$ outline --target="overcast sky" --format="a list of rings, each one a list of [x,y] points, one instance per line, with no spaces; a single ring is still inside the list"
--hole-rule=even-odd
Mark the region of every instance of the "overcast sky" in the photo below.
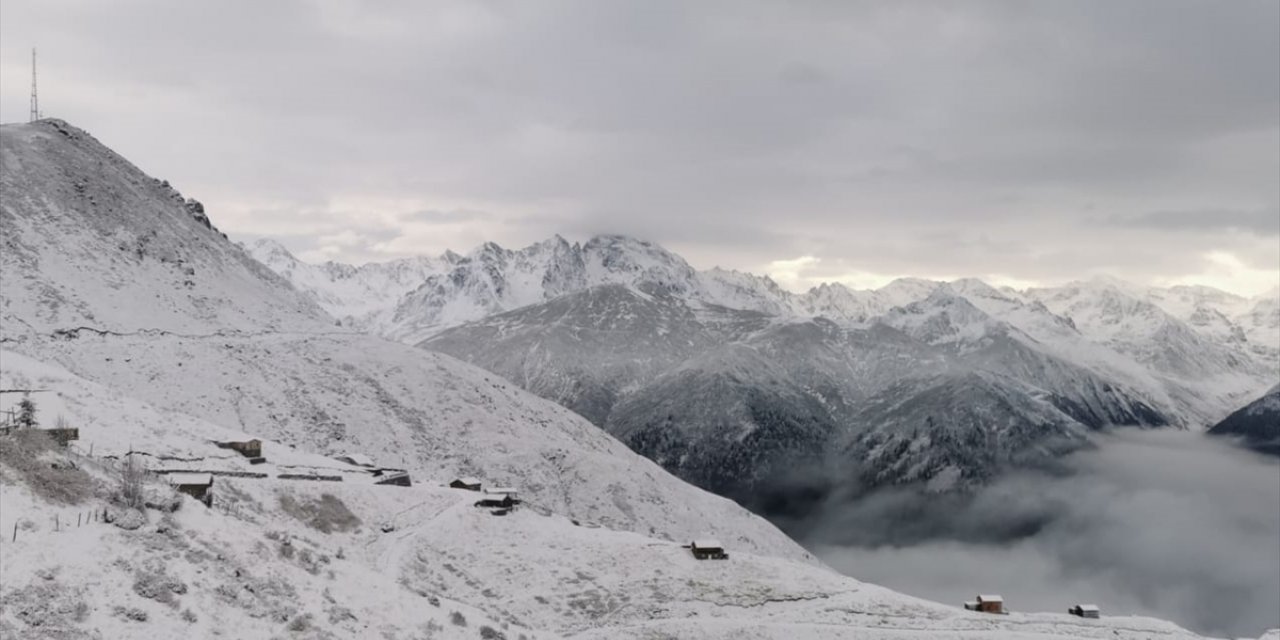
[[[769,274],[795,290],[829,279],[867,287],[900,275],[935,277],[977,276],[1012,284],[1052,283],[1104,273],[1147,283],[1202,282],[1252,295],[1280,284],[1280,4],[1273,0],[1078,2],[547,2],[226,2],[5,0],[0,6],[0,120],[23,121],[28,113],[30,46],[39,46],[42,110],[86,129],[146,170],[205,203],[215,223],[238,239],[274,236],[304,258],[357,262],[470,248],[486,239],[517,247],[558,233],[575,240],[597,233],[629,233],[663,243],[701,269],[717,265]]]

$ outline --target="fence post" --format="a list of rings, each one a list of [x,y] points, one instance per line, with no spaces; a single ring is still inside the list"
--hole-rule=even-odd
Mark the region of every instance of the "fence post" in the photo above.
[[[15,520],[13,532],[12,542],[16,542],[16,536],[18,528],[18,522],[16,521]]]
[[[60,530],[60,523],[58,514],[55,513],[55,532]]]

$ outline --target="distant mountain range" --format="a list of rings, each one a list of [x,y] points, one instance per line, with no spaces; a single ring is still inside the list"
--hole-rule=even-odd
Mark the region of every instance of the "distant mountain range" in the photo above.
[[[968,279],[946,282],[902,278],[876,290],[856,290],[831,282],[796,295],[766,277],[718,269],[701,271],[654,243],[622,236],[598,236],[577,244],[557,236],[514,252],[488,242],[472,252],[359,266],[304,264],[269,239],[252,243],[248,250],[349,326],[452,355],[504,376],[526,389],[574,410],[681,477],[754,506],[887,483],[922,482],[937,490],[984,481],[1008,465],[1050,465],[1059,454],[1091,445],[1090,432],[1116,425],[1205,429],[1277,381],[1280,358],[1280,291],[1250,299],[1206,287],[1153,288],[1102,277],[1057,287],[1017,290]]]

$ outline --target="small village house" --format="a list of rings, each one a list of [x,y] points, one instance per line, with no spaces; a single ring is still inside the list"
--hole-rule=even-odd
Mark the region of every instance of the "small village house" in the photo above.
[[[482,484],[480,480],[472,477],[456,478],[448,484],[450,488],[470,490],[471,491],[481,491]]]
[[[167,474],[167,479],[170,485],[180,492],[191,496],[204,503],[206,507],[210,507],[212,503],[212,493],[213,475],[209,473],[180,472]]]
[[[504,494],[492,494],[486,493],[480,500],[475,503],[476,507],[484,508],[509,509],[513,507],[516,502],[510,495]]]
[[[1096,619],[1100,618],[1100,606],[1093,604],[1078,604],[1068,609],[1069,613],[1078,617]]]
[[[219,447],[233,450],[248,458],[262,458],[262,441],[253,437],[252,439],[219,441],[215,443]]]
[[[509,496],[514,501],[519,502],[517,489],[510,487],[496,487],[492,488],[486,489],[483,492],[488,495],[502,495]]]
[[[965,603],[965,609],[987,613],[1000,614],[1005,614],[1003,597],[999,595],[978,595],[975,600]]]
[[[712,539],[700,539],[694,541],[689,545],[693,556],[697,559],[701,560],[710,559],[727,559],[728,555],[724,550],[723,546],[719,541]]]

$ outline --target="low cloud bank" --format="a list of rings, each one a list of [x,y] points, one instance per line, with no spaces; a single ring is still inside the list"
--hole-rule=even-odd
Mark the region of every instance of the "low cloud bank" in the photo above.
[[[929,496],[889,489],[847,501],[830,501],[813,517],[790,528],[828,564],[854,577],[943,602],[959,603],[980,592],[1001,592],[1012,610],[1061,611],[1078,602],[1100,603],[1105,614],[1139,614],[1169,619],[1201,633],[1255,637],[1268,628],[1280,627],[1280,462],[1195,433],[1123,431],[1104,436],[1099,447],[1067,457],[1068,473],[1015,473],[966,498]]]

